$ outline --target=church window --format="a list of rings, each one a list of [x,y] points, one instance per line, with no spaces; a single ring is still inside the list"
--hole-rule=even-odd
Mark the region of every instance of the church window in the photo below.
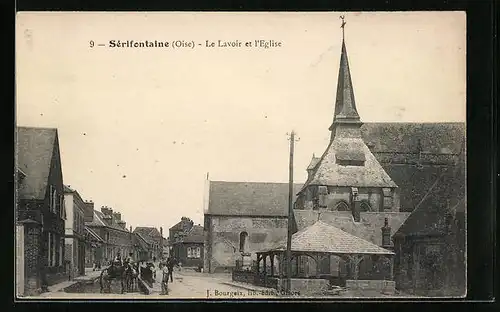
[[[350,210],[348,205],[345,201],[342,201],[338,202],[333,210],[338,211],[348,211]]]
[[[246,242],[248,235],[248,233],[246,232],[241,232],[240,235],[240,252],[245,252]]]
[[[367,201],[362,201],[360,204],[360,211],[363,212],[367,212],[371,211],[371,206],[369,202]]]

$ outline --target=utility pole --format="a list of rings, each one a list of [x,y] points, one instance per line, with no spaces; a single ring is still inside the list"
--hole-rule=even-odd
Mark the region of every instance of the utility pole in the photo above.
[[[296,141],[295,138],[295,133],[293,130],[290,135],[290,149],[289,172],[289,198],[288,221],[287,241],[286,258],[286,270],[287,268],[286,276],[287,280],[286,287],[286,292],[290,294],[291,288],[291,275],[292,271],[291,262],[291,246],[293,231],[292,223],[293,219],[293,166],[294,146]]]

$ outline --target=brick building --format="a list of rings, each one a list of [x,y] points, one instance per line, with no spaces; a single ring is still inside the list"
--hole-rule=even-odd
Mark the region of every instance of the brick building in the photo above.
[[[115,211],[111,208],[106,206],[102,206],[100,211],[93,209],[93,202],[92,205],[86,205],[85,216],[88,221],[92,217],[91,221],[86,222],[86,226],[95,233],[103,240],[102,245],[94,250],[94,257],[103,264],[109,263],[113,259],[119,254],[123,257],[135,252],[134,245],[134,234],[126,228],[126,222],[121,217],[121,213]]]
[[[133,232],[135,234],[139,234],[142,239],[146,241],[149,245],[149,253],[148,258],[151,259],[155,258],[156,259],[161,259],[163,254],[163,247],[167,241],[165,237],[163,237],[163,230],[160,226],[160,230],[154,227],[136,227]]]
[[[204,228],[199,225],[193,225],[185,234],[180,236],[178,235],[176,240],[172,241],[172,256],[182,263],[183,267],[203,268],[204,250]]]
[[[136,261],[151,261],[154,251],[154,246],[153,241],[146,238],[140,233],[135,232],[133,237],[134,247],[134,257]],[[130,231],[132,231],[132,228],[130,228]]]
[[[66,185],[64,187],[64,204],[67,216],[65,223],[65,259],[69,266],[70,274],[71,277],[75,277],[81,275],[85,275],[85,248],[87,244],[86,240],[85,221],[84,217],[85,203],[78,192]]]
[[[18,231],[17,239],[18,247],[16,252],[20,258],[15,270],[20,270],[22,277],[18,282],[18,295],[30,295],[39,293],[47,287],[66,278],[64,262],[64,223],[66,217],[63,202],[63,180],[58,135],[57,129],[47,128],[17,127],[17,183],[16,192]]]

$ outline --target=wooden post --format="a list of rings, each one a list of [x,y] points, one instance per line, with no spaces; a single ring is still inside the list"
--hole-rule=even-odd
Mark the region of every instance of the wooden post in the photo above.
[[[394,256],[390,256],[389,259],[390,257],[390,280],[393,281],[394,279]]]
[[[280,253],[279,260],[279,278],[280,292],[283,288],[283,262],[284,258],[283,253]]]
[[[286,290],[289,292],[291,288],[291,276],[292,272],[291,261],[291,246],[293,230],[292,226],[293,206],[293,161],[294,151],[295,137],[295,133],[293,130],[290,135],[290,148],[289,171],[289,197],[288,201],[289,205],[288,214],[288,219],[287,226],[288,224],[287,238],[286,259],[287,265],[286,263],[287,273],[287,286]]]
[[[319,278],[320,276],[320,255],[318,254],[315,255],[316,269],[316,277]]]
[[[274,254],[271,254],[270,256],[271,266],[271,270],[270,275],[273,276],[274,276]]]

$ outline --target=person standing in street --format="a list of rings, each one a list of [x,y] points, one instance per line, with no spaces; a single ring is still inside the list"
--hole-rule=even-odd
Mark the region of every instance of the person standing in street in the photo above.
[[[170,282],[173,282],[173,275],[174,263],[173,259],[169,257],[167,260],[167,265],[166,265],[168,272],[167,280],[169,278],[170,278]]]

